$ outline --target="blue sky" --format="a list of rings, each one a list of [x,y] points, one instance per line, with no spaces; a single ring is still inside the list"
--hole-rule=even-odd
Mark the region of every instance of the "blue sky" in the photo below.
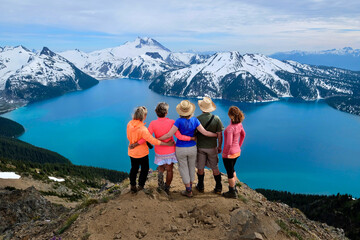
[[[136,0],[104,0],[100,1],[84,0],[0,0],[1,11],[0,20],[0,46],[23,45],[31,49],[41,49],[44,45],[55,51],[60,51],[77,48],[84,51],[90,51],[120,45],[127,41],[132,41],[138,36],[147,36],[155,39],[173,51],[184,51],[188,50],[203,51],[223,51],[236,50],[242,53],[261,53],[268,54],[280,51],[297,50],[318,50],[347,47],[360,48],[360,1],[356,0],[249,0],[219,0],[215,1],[203,0]]]

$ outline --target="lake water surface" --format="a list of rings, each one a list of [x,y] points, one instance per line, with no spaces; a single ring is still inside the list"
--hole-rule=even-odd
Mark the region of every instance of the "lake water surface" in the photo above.
[[[325,194],[348,193],[360,198],[360,117],[334,110],[323,102],[301,102],[290,100],[261,104],[247,104],[216,100],[217,109],[215,114],[219,115],[226,127],[230,123],[226,112],[231,105],[236,105],[245,112],[246,117],[243,124],[247,134],[243,147],[242,155],[238,160],[236,169],[239,179],[253,188],[267,188],[295,192]],[[34,145],[55,151],[71,160],[74,164],[94,166],[124,171],[130,171],[130,161],[127,154],[126,124],[131,118],[131,113],[136,106],[145,105],[149,110],[147,123],[156,118],[154,109],[158,102],[165,101],[170,105],[169,117],[174,119],[178,117],[174,107],[183,99],[158,95],[148,89],[149,82],[128,79],[102,80],[97,86],[84,91],[71,93],[60,97],[32,104],[3,115],[20,123],[25,127],[26,133],[19,138]],[[150,163],[153,169],[153,151],[151,151]],[[221,160],[220,167],[221,171],[226,172]],[[201,114],[198,106],[194,115]],[[197,99],[191,99],[195,104]]]

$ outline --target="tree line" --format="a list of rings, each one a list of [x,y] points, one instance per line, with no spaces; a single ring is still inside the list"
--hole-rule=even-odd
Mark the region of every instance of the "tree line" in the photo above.
[[[262,189],[256,189],[256,191],[264,195],[269,201],[280,201],[292,207],[297,208],[303,212],[309,219],[326,223],[332,226],[344,229],[346,236],[353,240],[360,240],[360,200],[358,199],[354,200],[352,196],[348,194],[326,195],[296,194],[285,191],[281,191]]]

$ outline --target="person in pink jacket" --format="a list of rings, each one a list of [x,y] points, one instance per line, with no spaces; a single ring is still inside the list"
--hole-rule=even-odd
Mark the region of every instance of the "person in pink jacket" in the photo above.
[[[245,138],[245,132],[241,122],[245,119],[243,112],[237,107],[233,106],[229,108],[228,115],[231,121],[230,125],[225,129],[224,134],[224,146],[222,156],[224,165],[228,175],[229,191],[224,193],[223,192],[223,196],[227,198],[237,198],[237,193],[235,188],[236,174],[234,168],[237,159],[241,153],[241,147]]]
[[[170,186],[173,178],[173,164],[178,162],[175,153],[175,146],[165,146],[155,145],[155,164],[158,165],[158,191],[164,190],[169,195]],[[168,113],[169,106],[166,102],[162,102],[157,105],[155,111],[159,119],[152,121],[149,125],[148,130],[151,134],[155,134],[155,138],[158,138],[169,132],[169,131],[174,125],[175,121],[165,117]],[[195,137],[186,136],[177,131],[175,134],[176,138],[185,141],[195,140]],[[136,143],[129,147],[133,148],[137,146],[146,142],[146,139],[141,139]],[[172,136],[162,142],[174,142],[173,136]],[[163,175],[165,170],[167,171],[166,178],[166,183],[164,183]]]

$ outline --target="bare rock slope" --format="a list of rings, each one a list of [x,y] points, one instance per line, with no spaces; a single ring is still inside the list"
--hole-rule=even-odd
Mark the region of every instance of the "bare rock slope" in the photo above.
[[[194,190],[194,197],[190,199],[180,195],[183,185],[176,169],[170,196],[156,192],[156,172],[149,175],[149,180],[147,184],[147,194],[143,191],[133,194],[129,193],[127,181],[119,186],[121,194],[113,197],[110,201],[91,206],[81,212],[74,223],[61,235],[62,239],[190,239],[303,239],[346,239],[342,229],[338,229],[307,219],[303,213],[284,204],[267,201],[265,197],[251,189],[246,184],[241,183],[238,199],[226,199],[218,195],[211,193],[214,183],[211,172],[206,172],[206,186],[205,193],[199,193]],[[223,184],[226,189],[225,175],[223,176]]]

